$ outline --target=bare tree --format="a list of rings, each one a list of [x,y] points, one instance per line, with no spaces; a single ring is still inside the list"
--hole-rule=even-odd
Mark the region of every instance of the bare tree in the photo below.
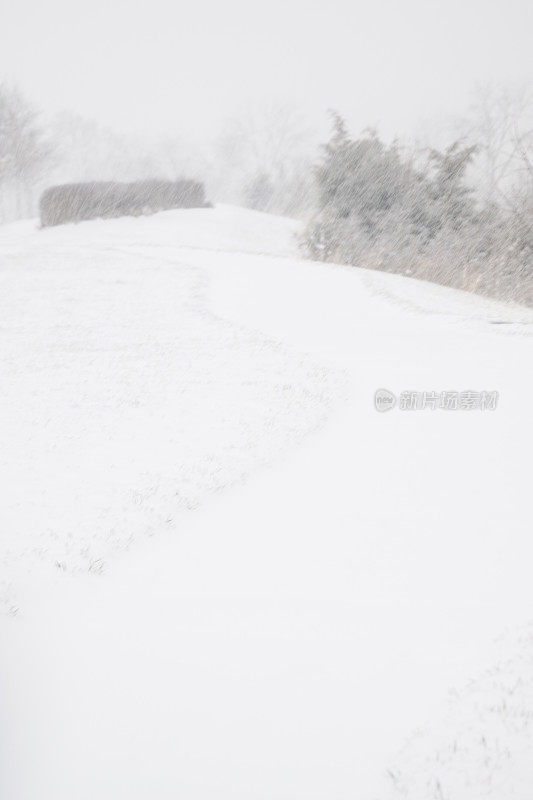
[[[312,192],[311,164],[316,146],[309,127],[299,112],[280,103],[272,103],[259,107],[249,107],[240,115],[233,118],[215,142],[214,186],[216,194],[226,201],[247,203],[257,196],[257,187],[262,187],[260,208],[279,213],[296,213],[298,202],[305,205],[306,195]],[[264,202],[265,190],[268,185],[269,203]]]
[[[52,150],[38,122],[38,113],[16,88],[0,84],[0,190],[2,198],[1,213],[4,219],[13,216],[23,216],[33,211],[34,194],[33,190],[49,164]]]
[[[138,151],[133,151],[131,144],[125,137],[91,120],[70,111],[61,111],[51,120],[50,127],[51,135],[57,147],[57,158],[54,173],[54,181],[61,182],[100,180],[126,180],[140,178],[138,163],[132,168],[132,163],[135,159],[140,160]]]
[[[481,86],[476,89],[467,115],[460,123],[462,132],[478,146],[478,156],[476,164],[480,194],[484,205],[489,206],[501,203],[507,204],[509,194],[515,191],[523,177],[523,146],[528,137],[527,132],[533,122],[533,99],[530,92],[526,87],[514,88],[496,88],[492,86]]]

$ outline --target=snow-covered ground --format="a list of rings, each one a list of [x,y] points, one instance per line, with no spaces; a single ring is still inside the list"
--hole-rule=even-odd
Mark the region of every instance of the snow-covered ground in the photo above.
[[[216,208],[39,230],[33,222],[0,228],[1,503],[0,598],[0,796],[8,800],[213,800],[317,800],[341,798],[436,800],[530,800],[533,792],[533,636],[531,631],[530,414],[532,396],[532,312],[400,277],[303,261],[297,253],[297,223],[240,209]],[[394,391],[495,390],[501,393],[496,411],[374,411],[373,394],[380,386]]]

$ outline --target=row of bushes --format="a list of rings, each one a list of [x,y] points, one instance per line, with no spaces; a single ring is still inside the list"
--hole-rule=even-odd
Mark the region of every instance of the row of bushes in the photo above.
[[[132,183],[100,182],[67,184],[51,187],[44,192],[40,200],[40,219],[43,227],[98,218],[142,215],[170,209],[183,208],[205,207],[206,203],[203,184],[189,180],[169,181],[146,180]]]

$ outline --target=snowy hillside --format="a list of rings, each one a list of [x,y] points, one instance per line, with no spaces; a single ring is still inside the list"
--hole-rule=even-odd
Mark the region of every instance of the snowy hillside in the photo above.
[[[0,553],[1,729],[0,796],[9,800],[230,800],[340,800],[346,798],[430,800],[530,799],[533,785],[533,720],[530,484],[533,312],[397,276],[300,260],[296,222],[225,206],[43,229],[27,222],[0,227],[1,485],[3,489]],[[373,397],[379,387],[395,392],[498,391],[496,410],[431,410],[376,412]]]

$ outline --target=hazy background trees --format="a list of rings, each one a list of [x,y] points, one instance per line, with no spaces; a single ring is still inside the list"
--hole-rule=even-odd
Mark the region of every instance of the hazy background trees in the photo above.
[[[260,211],[298,217],[304,216],[313,210],[316,197],[312,166],[319,140],[310,123],[294,109],[283,104],[272,103],[261,107],[248,106],[229,120],[222,131],[215,139],[213,160],[208,183],[216,199],[248,206]]]
[[[505,202],[522,183],[523,173],[522,161],[524,144],[528,142],[530,148],[533,131],[533,101],[530,90],[525,87],[510,87],[504,88],[489,85],[478,87],[473,94],[469,108],[465,116],[457,121],[456,125],[459,135],[476,144],[478,148],[478,155],[473,172],[478,193],[484,206]]]
[[[260,106],[247,105],[241,112],[232,114],[220,131],[207,132],[204,142],[191,142],[171,133],[156,141],[120,134],[71,112],[63,112],[45,120],[17,88],[0,84],[0,222],[36,215],[39,196],[47,186],[69,182],[197,179],[205,183],[208,200],[243,205],[256,210],[302,218],[307,224],[302,246],[309,257],[406,274],[502,298],[533,304],[533,103],[525,89],[478,88],[463,116],[439,125],[433,140],[385,142],[375,130],[368,129],[353,137],[341,115],[333,114],[330,139],[320,147],[320,121],[313,124],[291,107],[277,103]]]
[[[0,83],[0,221],[13,218],[28,216],[35,212],[36,195],[38,184],[51,164],[53,149],[40,124],[38,113],[17,88]]]
[[[128,181],[158,179],[176,180],[191,175],[205,181],[207,171],[205,158],[196,147],[177,136],[168,136],[160,140],[149,140],[118,133],[91,120],[69,111],[64,111],[45,120],[17,88],[0,85],[0,223],[20,218],[37,216],[38,198],[47,187],[55,184],[90,181]]]

